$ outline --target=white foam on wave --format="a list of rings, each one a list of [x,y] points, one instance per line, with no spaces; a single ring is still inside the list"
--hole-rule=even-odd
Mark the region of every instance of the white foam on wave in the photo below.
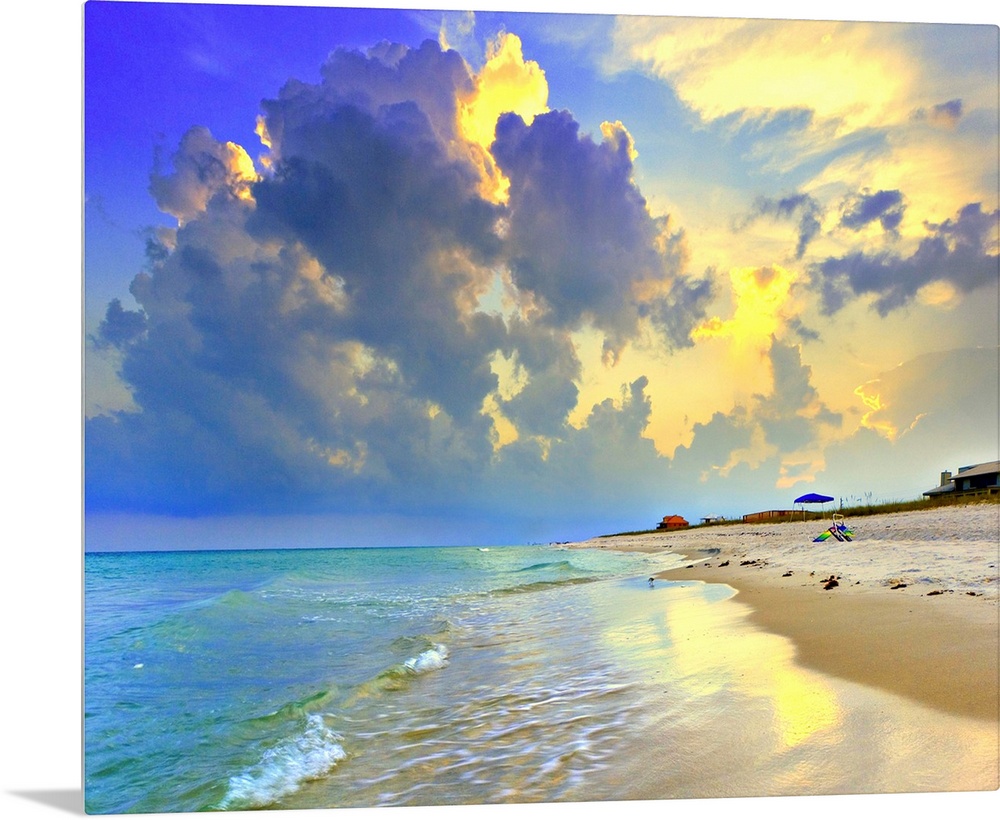
[[[404,662],[404,666],[415,674],[421,674],[442,668],[448,665],[448,650],[446,646],[442,644],[435,644],[435,646]]]
[[[218,806],[225,809],[261,808],[272,804],[282,797],[298,790],[304,782],[323,776],[347,756],[340,743],[342,737],[327,727],[321,715],[309,715],[304,733],[265,751],[260,761],[242,773],[230,778],[228,791]]]

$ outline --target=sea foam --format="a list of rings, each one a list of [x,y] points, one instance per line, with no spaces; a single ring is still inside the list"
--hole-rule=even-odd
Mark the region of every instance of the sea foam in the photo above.
[[[291,738],[265,751],[259,762],[240,774],[230,778],[228,790],[218,807],[222,809],[249,809],[269,806],[281,798],[298,790],[304,782],[323,776],[347,756],[340,742],[343,738],[326,726],[322,715],[308,715],[306,729],[299,736]]]
[[[448,664],[448,650],[446,646],[442,644],[435,644],[435,646],[422,652],[414,658],[410,658],[403,664],[407,669],[416,674],[421,674],[442,668]]]

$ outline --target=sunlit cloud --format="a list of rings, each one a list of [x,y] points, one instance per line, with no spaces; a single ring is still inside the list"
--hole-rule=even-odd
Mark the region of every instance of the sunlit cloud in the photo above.
[[[912,61],[906,60],[890,38],[880,37],[878,27],[846,23],[815,21],[787,21],[779,25],[757,20],[621,17],[615,29],[616,60],[642,65],[671,83],[682,100],[708,121],[739,112],[808,109],[821,119],[837,119],[840,131],[853,130],[878,123],[895,114],[896,105],[914,83]]]
[[[525,61],[520,38],[515,34],[503,32],[489,44],[486,63],[474,79],[474,88],[471,94],[461,102],[459,113],[461,131],[468,139],[488,149],[494,140],[497,122],[501,114],[510,112],[519,115],[529,126],[535,115],[548,111],[548,87],[544,72],[536,61]]]
[[[960,301],[960,294],[957,288],[950,282],[941,280],[936,280],[925,285],[916,292],[915,298],[923,304],[938,308],[952,308]]]
[[[846,153],[835,157],[802,188],[817,197],[827,199],[829,209],[839,209],[844,199],[857,197],[864,190],[871,195],[880,191],[898,191],[905,206],[900,212],[895,231],[904,242],[916,243],[925,235],[924,223],[944,221],[969,202],[997,203],[996,177],[985,171],[998,150],[995,124],[991,132],[974,129],[956,134],[918,123],[894,129],[877,150]]]
[[[545,111],[546,82],[538,65],[524,61],[519,38],[507,33],[496,40],[479,75],[458,55],[427,41],[418,50],[383,43],[366,53],[335,50],[324,65],[320,84],[291,81],[263,104],[257,132],[268,151],[267,173],[250,179],[246,156],[198,127],[189,131],[174,159],[174,172],[157,176],[157,203],[183,220],[169,244],[157,244],[130,288],[140,310],[110,305],[97,339],[120,353],[122,379],[134,390],[136,411],[95,424],[87,440],[96,466],[114,439],[133,442],[114,488],[97,468],[89,492],[95,506],[117,497],[127,504],[199,511],[252,504],[255,494],[270,502],[350,506],[392,491],[400,506],[461,485],[456,501],[495,473],[557,465],[573,474],[573,460],[603,453],[615,462],[637,447],[653,465],[658,457],[643,435],[651,411],[641,375],[623,400],[609,402],[607,390],[570,426],[569,415],[578,408],[581,362],[575,334],[590,334],[600,341],[602,359],[648,333],[683,348],[710,292],[707,282],[687,277],[684,235],[667,217],[652,217],[634,179],[635,144],[623,123],[606,124],[596,141],[568,113]],[[506,197],[485,196],[475,156],[458,148],[477,139],[509,181]],[[159,453],[154,442],[184,437],[185,428],[200,444]],[[603,435],[620,445],[621,455],[597,441]],[[237,195],[248,184],[252,200]],[[241,481],[224,481],[233,469]]]
[[[184,136],[178,149],[171,157],[173,171],[157,170],[151,176],[150,188],[161,210],[174,215],[181,225],[204,211],[212,196],[227,195],[252,203],[252,186],[259,178],[253,162],[245,150],[234,142],[217,142],[205,127],[193,127]]]
[[[798,192],[809,196],[821,212],[834,210],[842,199],[864,189],[902,192],[908,206],[894,227],[905,240],[920,236],[923,221],[942,221],[967,203],[980,201],[988,211],[996,208],[997,160],[995,39],[987,26],[934,30],[919,26],[822,21],[781,21],[622,17],[617,20],[612,51],[605,64],[609,71],[639,68],[667,83],[685,105],[711,126],[728,128],[741,149],[776,175],[796,175]],[[992,69],[993,76],[972,71],[976,65]],[[798,251],[801,255],[809,235],[802,231]]]
[[[860,426],[877,432],[890,440],[894,440],[898,434],[898,429],[890,422],[880,418],[879,414],[888,409],[883,403],[881,395],[878,391],[880,380],[872,380],[856,387],[854,393],[860,399],[866,410],[860,421]]]
[[[509,183],[498,170],[489,151],[495,137],[497,122],[502,114],[514,112],[530,125],[535,116],[548,110],[548,87],[544,73],[538,63],[524,60],[521,41],[516,34],[501,32],[488,46],[486,63],[474,79],[472,91],[461,99],[459,105],[459,129],[466,139],[484,149],[484,193],[495,201],[503,203],[507,199]]]
[[[995,352],[976,348],[996,326],[998,236],[995,30],[824,22],[657,18],[591,18],[422,12],[399,19],[403,42],[360,34],[321,44],[316,61],[284,76],[246,71],[251,94],[224,119],[193,120],[186,91],[173,102],[172,146],[130,161],[142,169],[136,199],[159,219],[126,232],[113,195],[88,181],[94,231],[112,226],[139,250],[118,268],[88,248],[88,283],[115,269],[88,309],[87,509],[205,516],[249,511],[490,521],[497,530],[516,521],[632,526],[670,498],[684,499],[692,516],[726,498],[730,514],[774,503],[805,486],[854,482],[859,459],[887,485],[909,482],[920,460],[943,458],[948,446],[989,449],[997,436],[968,405],[996,371]],[[155,121],[171,100],[133,100]]]
[[[729,273],[735,306],[732,316],[728,319],[712,317],[694,329],[692,336],[697,341],[715,338],[723,338],[731,341],[736,351],[759,350],[768,346],[770,338],[780,329],[788,316],[787,307],[793,285],[799,280],[794,272],[777,265],[763,267],[734,268]]]
[[[627,154],[631,162],[634,164],[638,157],[634,139],[625,126],[619,119],[614,122],[610,122],[606,121],[601,123],[601,132],[604,139],[614,145],[615,150],[624,150]]]
[[[975,349],[929,354],[886,371],[858,386],[854,391],[864,408],[859,426],[873,431],[892,443],[911,432],[926,419],[943,419],[949,417],[949,404],[957,404],[968,425],[988,426],[997,408],[998,352],[996,347],[983,347]]]

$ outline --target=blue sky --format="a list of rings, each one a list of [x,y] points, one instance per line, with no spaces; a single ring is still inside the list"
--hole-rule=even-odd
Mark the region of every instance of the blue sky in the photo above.
[[[939,471],[998,457],[997,30],[995,25],[862,23],[627,16],[111,3],[84,6],[84,478],[87,549],[548,541],[651,526],[666,513],[697,518],[785,507],[810,490],[842,498],[911,498],[934,485]]]

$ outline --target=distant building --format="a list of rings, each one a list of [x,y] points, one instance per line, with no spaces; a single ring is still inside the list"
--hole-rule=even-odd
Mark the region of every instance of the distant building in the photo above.
[[[943,471],[940,475],[939,486],[924,492],[924,496],[930,498],[943,496],[995,494],[1000,491],[1000,461],[993,461],[962,467],[954,475],[949,471]]]
[[[681,516],[675,515],[666,515],[657,526],[657,529],[670,530],[689,527],[689,522]]]
[[[786,521],[796,519],[803,520],[808,517],[819,517],[818,513],[812,511],[796,510],[769,510],[743,515],[742,520],[747,523],[752,523],[768,521]]]

